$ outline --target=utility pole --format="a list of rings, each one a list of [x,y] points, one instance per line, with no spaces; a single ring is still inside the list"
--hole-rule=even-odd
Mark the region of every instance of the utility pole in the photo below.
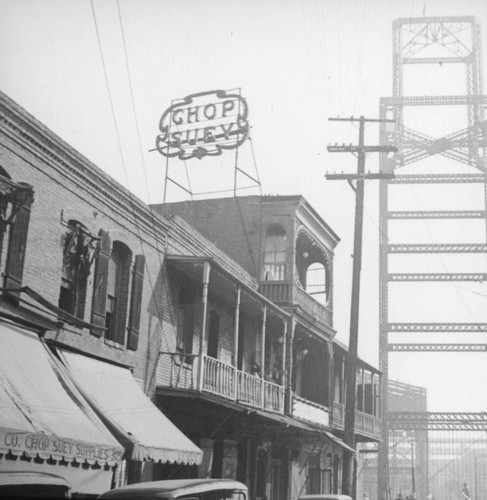
[[[415,473],[414,452],[414,443],[415,442],[411,441],[411,472],[412,486],[412,490],[411,497],[416,500],[416,488]]]
[[[347,180],[356,195],[352,285],[349,340],[349,349],[346,366],[346,395],[344,433],[344,441],[350,448],[355,449],[355,415],[358,337],[360,280],[362,253],[363,216],[364,194],[364,181],[370,179],[393,178],[393,173],[365,174],[365,157],[368,152],[396,152],[397,148],[390,146],[364,146],[364,135],[365,123],[372,122],[394,122],[394,120],[384,119],[368,119],[363,116],[358,118],[330,118],[329,121],[338,121],[359,122],[359,142],[358,146],[351,145],[331,146],[327,148],[329,152],[344,152],[356,154],[358,161],[357,174],[328,174],[324,177],[330,180]],[[344,460],[343,475],[343,493],[356,499],[356,454],[352,452],[347,452],[348,457]]]

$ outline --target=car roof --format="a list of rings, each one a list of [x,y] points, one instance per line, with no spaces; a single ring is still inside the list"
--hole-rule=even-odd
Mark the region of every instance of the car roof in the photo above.
[[[62,485],[71,488],[70,483],[62,477],[54,474],[37,472],[15,471],[0,471],[0,486],[13,485]]]
[[[229,479],[177,479],[173,480],[167,480],[144,482],[129,485],[103,493],[99,498],[133,498],[136,493],[143,493],[145,497],[150,494],[154,496],[168,498],[174,498],[183,495],[188,495],[207,492],[217,490],[235,490],[235,489],[247,491],[246,485],[240,482]]]

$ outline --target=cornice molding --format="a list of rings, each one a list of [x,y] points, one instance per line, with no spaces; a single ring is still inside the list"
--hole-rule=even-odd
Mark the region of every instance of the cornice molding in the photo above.
[[[90,191],[99,203],[106,205],[111,211],[115,210],[129,222],[139,226],[143,225],[144,231],[153,235],[156,229],[159,242],[164,244],[169,226],[166,220],[159,214],[153,213],[146,204],[132,194],[85,157],[78,152],[4,94],[0,92],[0,129],[9,137],[30,153],[41,159],[63,175],[68,175],[70,179],[82,189]]]

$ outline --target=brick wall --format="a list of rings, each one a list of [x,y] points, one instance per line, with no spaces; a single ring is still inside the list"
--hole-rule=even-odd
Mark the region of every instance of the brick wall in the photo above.
[[[261,199],[257,196],[249,197],[227,198],[209,200],[201,200],[161,205],[154,205],[154,209],[164,215],[176,214],[187,221],[220,249],[236,261],[248,272],[254,277],[258,275],[260,251]]]
[[[146,380],[148,365],[153,355],[148,349],[157,350],[162,328],[161,267],[167,225],[158,215],[152,216],[147,208],[99,169],[68,146],[5,96],[0,95],[0,164],[11,176],[14,182],[27,182],[34,187],[34,202],[32,206],[22,284],[33,289],[54,305],[58,304],[62,271],[63,236],[67,231],[67,221],[71,219],[79,221],[93,234],[97,235],[100,228],[109,232],[112,242],[118,240],[126,244],[132,254],[132,267],[135,255],[143,253],[146,258],[138,349],[134,352],[124,347],[92,335],[87,328],[78,328],[65,323],[58,331],[47,331],[46,337],[59,343],[88,353],[133,367],[135,378]],[[94,267],[93,263],[87,285],[84,321],[90,322]],[[132,273],[124,272],[127,290],[131,290]],[[7,246],[5,237],[3,253]],[[3,254],[2,271],[5,262]],[[50,319],[57,319],[49,314]]]
[[[60,327],[46,332],[46,338],[57,343],[102,358],[133,367],[134,375],[150,393],[154,388],[154,374],[159,371],[159,350],[175,352],[177,324],[178,281],[164,265],[165,253],[186,256],[207,256],[229,274],[234,284],[238,283],[257,291],[257,281],[245,268],[254,269],[258,258],[260,239],[260,197],[224,200],[215,210],[202,210],[200,220],[210,216],[214,224],[228,209],[234,215],[227,219],[228,228],[209,223],[208,227],[216,226],[218,230],[205,236],[179,217],[166,218],[149,210],[144,204],[7,97],[0,92],[0,164],[11,176],[14,182],[27,182],[35,187],[24,267],[23,284],[35,290],[54,305],[58,304],[62,272],[63,238],[67,231],[67,222],[72,219],[80,222],[95,236],[102,230],[107,231],[112,243],[118,240],[130,249],[132,268],[136,254],[146,256],[138,349],[133,351],[106,339],[92,335],[88,328],[81,328],[65,323]],[[210,296],[209,311],[213,307],[220,316],[220,332],[219,355],[222,361],[231,363],[233,352],[235,303]],[[246,318],[244,369],[248,371],[258,352],[260,332],[258,312]],[[84,321],[91,322],[95,266],[94,262],[87,281]],[[193,352],[198,353],[201,334],[201,320],[195,322]],[[229,257],[211,238],[225,242],[233,256],[242,257],[239,263]],[[131,292],[132,274],[124,273],[127,289]],[[235,233],[231,231],[236,216],[241,222]],[[45,309],[42,314],[57,322],[57,317]]]

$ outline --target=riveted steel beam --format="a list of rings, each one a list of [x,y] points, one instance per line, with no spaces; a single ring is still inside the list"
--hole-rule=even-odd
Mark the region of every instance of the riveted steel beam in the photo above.
[[[390,352],[487,352],[487,344],[465,343],[440,344],[436,343],[391,343],[387,345]]]
[[[487,244],[482,243],[462,244],[444,243],[446,244],[390,244],[386,246],[389,253],[480,253],[487,252]]]
[[[412,332],[487,332],[487,323],[421,323],[388,323],[387,328],[389,332],[409,333]]]
[[[470,219],[485,218],[487,215],[487,211],[483,210],[464,210],[462,211],[454,210],[448,211],[390,211],[385,215],[390,219]]]
[[[481,282],[487,280],[487,273],[391,273],[387,275],[389,281],[413,281],[417,282],[434,281],[474,281]]]

